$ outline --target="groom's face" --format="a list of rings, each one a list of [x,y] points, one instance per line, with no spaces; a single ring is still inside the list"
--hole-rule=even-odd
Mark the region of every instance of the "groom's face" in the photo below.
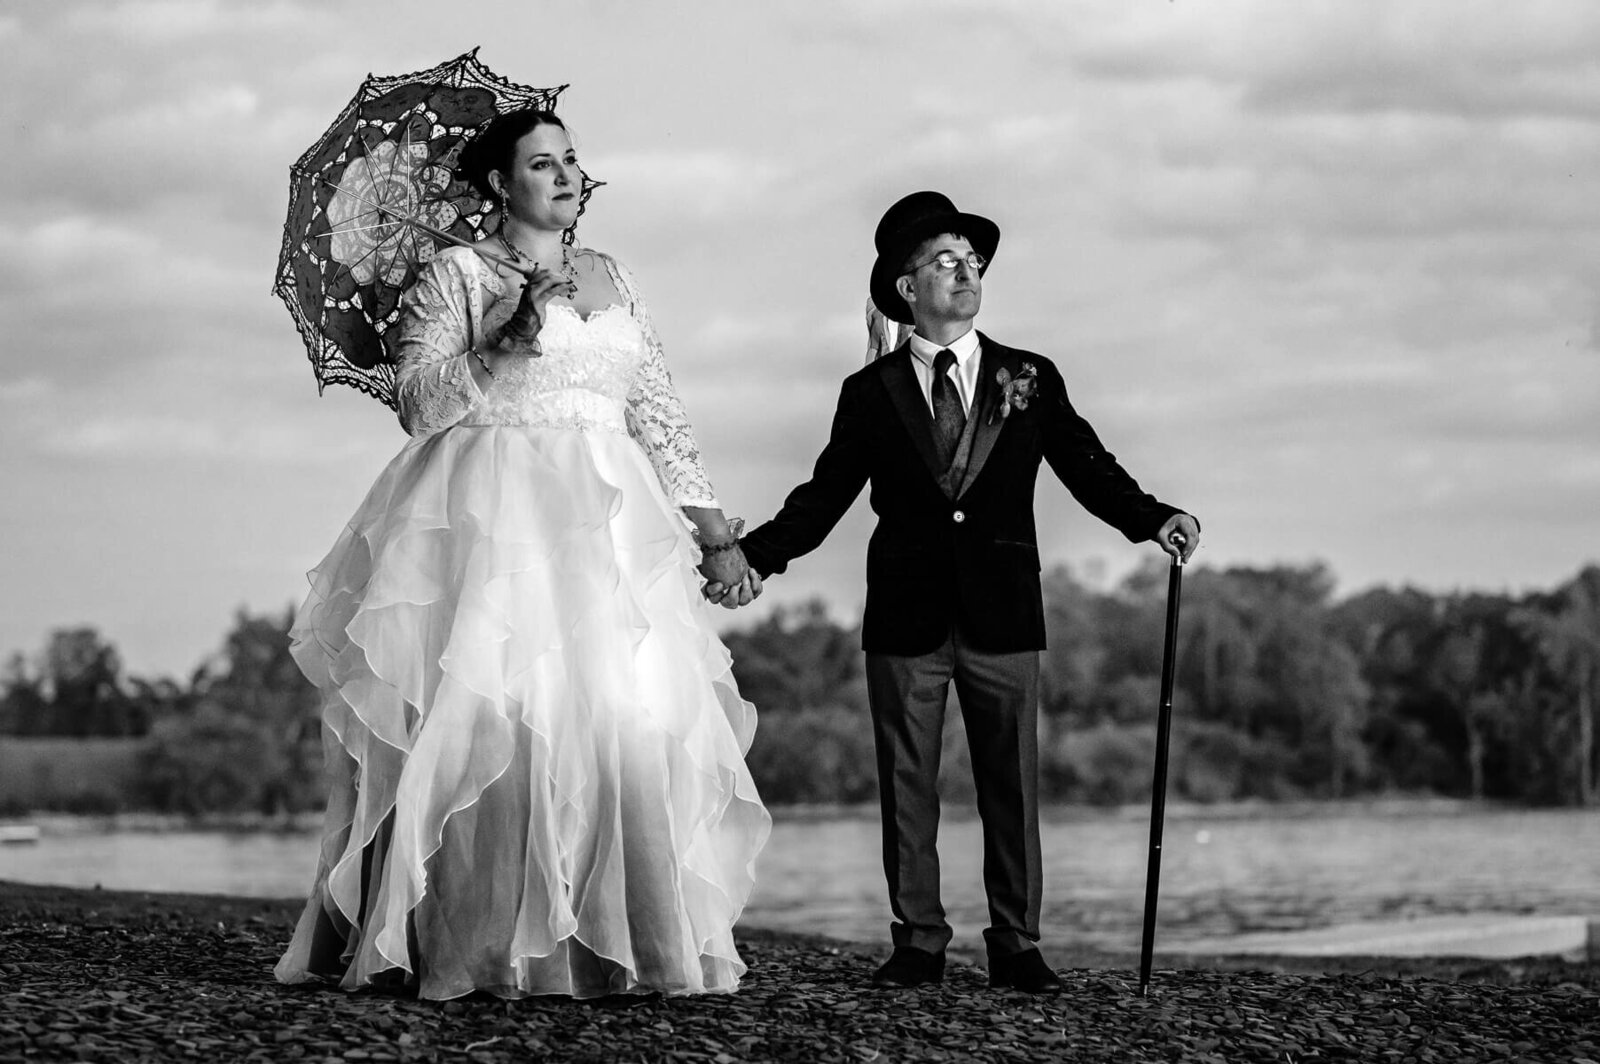
[[[976,317],[981,304],[982,282],[978,271],[965,261],[973,249],[967,239],[956,234],[944,234],[925,241],[907,259],[907,265],[915,267],[897,280],[898,289],[910,308],[917,324],[969,322]],[[935,260],[944,252],[952,253],[957,263],[953,269],[945,269]]]

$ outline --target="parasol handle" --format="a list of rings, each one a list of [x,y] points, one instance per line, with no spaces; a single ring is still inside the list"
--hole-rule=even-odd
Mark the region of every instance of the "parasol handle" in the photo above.
[[[482,249],[477,244],[411,218],[404,217],[386,207],[378,206],[375,209],[382,214],[393,216],[395,220],[420,230],[438,240],[473,250],[481,257],[492,262],[503,265],[531,278],[532,271],[519,262]]]

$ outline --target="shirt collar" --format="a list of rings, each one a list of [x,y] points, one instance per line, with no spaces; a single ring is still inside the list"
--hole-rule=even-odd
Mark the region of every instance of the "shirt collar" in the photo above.
[[[945,346],[955,355],[957,365],[965,366],[968,361],[978,350],[979,338],[975,328],[970,330]],[[909,341],[911,354],[924,364],[931,365],[936,354],[943,348],[913,332]]]

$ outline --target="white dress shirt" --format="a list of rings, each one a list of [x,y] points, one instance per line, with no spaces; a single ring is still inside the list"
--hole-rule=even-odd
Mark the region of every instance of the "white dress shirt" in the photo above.
[[[923,397],[932,413],[933,360],[939,351],[948,348],[956,357],[950,373],[966,413],[971,416],[972,399],[976,392],[980,362],[979,339],[975,328],[942,347],[913,332],[909,342],[913,368],[918,377]]]

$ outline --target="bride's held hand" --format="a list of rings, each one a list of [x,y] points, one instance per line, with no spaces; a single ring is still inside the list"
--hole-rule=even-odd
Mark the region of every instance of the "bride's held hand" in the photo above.
[[[753,569],[748,569],[743,579],[737,584],[729,586],[716,581],[708,582],[702,589],[704,596],[713,603],[720,604],[729,609],[733,609],[749,604],[762,593],[763,582],[759,574]]]
[[[749,581],[751,570],[737,542],[703,549],[699,572],[708,581],[703,591],[708,600],[730,609],[746,604],[753,599]]]

